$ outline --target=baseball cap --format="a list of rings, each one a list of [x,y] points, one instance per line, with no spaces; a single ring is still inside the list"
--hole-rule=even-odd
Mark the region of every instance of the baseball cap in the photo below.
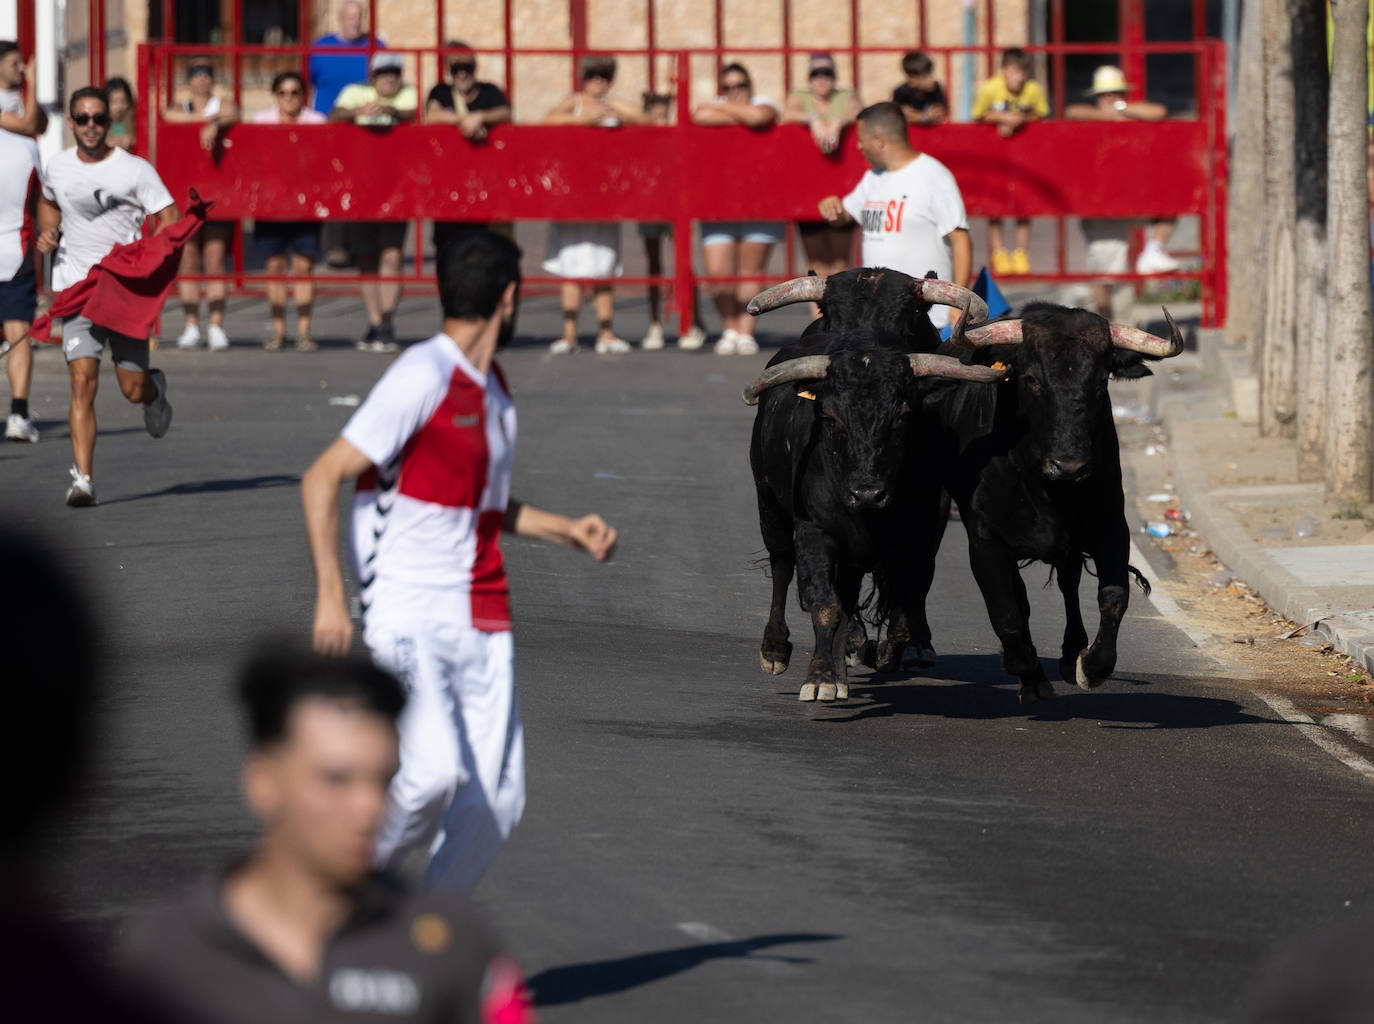
[[[824,71],[835,72],[835,64],[833,58],[829,53],[821,52],[812,52],[809,57],[808,74],[813,73],[819,70]]]
[[[385,72],[393,72],[401,75],[403,69],[403,63],[401,55],[382,51],[373,54],[370,65],[370,74],[374,75]]]
[[[1110,65],[1096,67],[1093,77],[1093,84],[1089,92],[1093,95],[1116,92],[1128,92],[1130,87],[1121,68]]]

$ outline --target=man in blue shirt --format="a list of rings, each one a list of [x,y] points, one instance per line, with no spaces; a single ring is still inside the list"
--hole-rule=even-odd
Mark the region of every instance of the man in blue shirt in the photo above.
[[[311,55],[309,63],[309,78],[315,93],[313,103],[315,109],[327,115],[333,108],[338,95],[348,84],[368,80],[367,54],[315,53]],[[365,51],[373,37],[363,30],[364,13],[362,4],[356,0],[343,0],[338,9],[339,31],[316,40],[315,48],[338,47],[356,48]],[[375,48],[385,48],[384,41],[376,39]]]

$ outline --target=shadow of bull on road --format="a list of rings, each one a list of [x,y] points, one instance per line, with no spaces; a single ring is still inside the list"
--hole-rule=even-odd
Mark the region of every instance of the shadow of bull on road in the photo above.
[[[689,970],[711,960],[728,958],[762,960],[799,965],[813,963],[812,958],[762,954],[756,951],[770,947],[802,943],[835,941],[843,936],[812,933],[784,933],[759,936],[753,938],[698,944],[615,959],[589,962],[547,969],[529,979],[528,984],[536,1007],[571,1003],[594,997],[614,994]]]

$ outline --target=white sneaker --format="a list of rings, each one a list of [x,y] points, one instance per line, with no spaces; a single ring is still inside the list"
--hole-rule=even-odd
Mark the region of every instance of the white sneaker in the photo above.
[[[736,354],[743,356],[750,356],[757,355],[759,351],[759,347],[753,336],[740,333],[736,337]]]
[[[95,505],[96,501],[91,476],[81,473],[74,464],[69,471],[72,481],[66,493],[66,505],[73,507],[86,507]]]
[[[32,443],[37,443],[40,437],[39,432],[31,419],[27,417],[12,413],[8,417],[6,424],[5,435],[6,440]]]
[[[737,354],[739,334],[732,329],[727,329],[714,344],[713,349],[715,354],[724,356]]]
[[[1168,273],[1180,270],[1180,263],[1174,258],[1158,243],[1148,243],[1136,261],[1136,272],[1142,274]]]
[[[201,343],[201,333],[197,324],[187,323],[178,337],[177,342],[177,347],[181,349],[194,349],[199,347]]]
[[[595,354],[624,354],[632,351],[632,346],[620,337],[599,337],[595,344]]]
[[[652,323],[641,344],[642,349],[648,351],[662,350],[665,346],[665,339],[663,329],[661,323]]]
[[[690,330],[678,338],[677,344],[680,349],[692,351],[702,348],[706,339],[706,332],[699,326],[694,325]]]
[[[144,405],[145,426],[149,435],[155,438],[163,437],[169,428],[172,417],[172,408],[166,398],[166,382],[164,373],[159,369],[150,369],[148,375],[156,389],[157,395],[153,402]]]
[[[207,328],[208,346],[209,351],[222,351],[230,348],[230,341],[226,333],[220,325],[212,324]]]
[[[559,339],[550,344],[549,349],[551,353],[555,355],[570,354],[576,353],[580,347],[577,342],[571,342],[566,339]]]

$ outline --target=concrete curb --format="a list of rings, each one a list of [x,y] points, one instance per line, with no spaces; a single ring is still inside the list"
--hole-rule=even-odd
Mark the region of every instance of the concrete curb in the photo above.
[[[1282,615],[1298,624],[1322,619],[1316,630],[1328,638],[1334,648],[1374,673],[1374,609],[1333,609],[1318,591],[1303,585],[1270,557],[1221,503],[1212,503],[1210,484],[1201,458],[1185,427],[1187,423],[1206,418],[1197,401],[1197,392],[1169,394],[1167,386],[1152,391],[1151,406],[1169,436],[1175,485],[1181,501],[1190,511],[1192,524],[1207,540],[1218,559]],[[1251,422],[1251,402],[1257,403],[1258,388],[1241,346],[1227,345],[1219,331],[1202,331],[1199,338],[1204,373],[1211,396],[1235,411],[1240,422]]]

